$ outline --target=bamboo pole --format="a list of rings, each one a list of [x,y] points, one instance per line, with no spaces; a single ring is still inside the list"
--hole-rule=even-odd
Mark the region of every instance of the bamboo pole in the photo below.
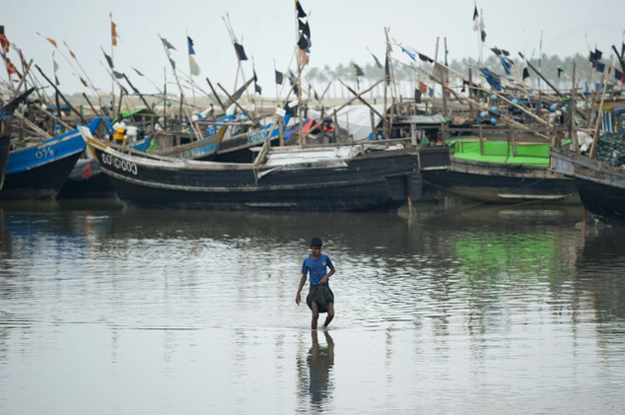
[[[589,155],[592,159],[598,142],[600,128],[603,114],[602,115],[603,106],[605,99],[605,95],[607,87],[608,82],[608,78],[611,71],[611,67],[609,67],[604,77],[602,96],[600,104],[598,110],[598,114],[593,136],[593,141]]]
[[[214,95],[217,101],[221,107],[224,112],[227,110],[223,103],[219,97],[212,84],[208,77],[206,77],[206,80]]]
[[[54,83],[48,78],[38,65],[34,64],[37,69],[46,80],[55,90],[59,95],[65,102],[73,112],[77,114],[81,121],[85,124],[86,124],[86,122],[82,114],[75,109],[65,97],[58,89]]]
[[[382,117],[384,116],[381,114],[374,108],[365,100],[361,97],[362,93],[359,93],[353,90],[353,89],[340,79],[337,80],[344,86],[359,100],[373,111],[377,116]]]
[[[219,83],[218,82],[218,86],[226,95],[241,111],[246,112],[247,115],[250,119],[255,125],[260,125],[260,123],[252,114],[245,111],[245,110],[232,95],[230,95],[224,87]]]
[[[577,106],[576,99],[576,65],[574,62],[572,72],[572,82],[571,97],[568,110],[569,116],[569,134],[572,140],[574,145],[575,153],[579,153],[579,146],[578,139],[575,127],[574,116],[574,106]]]

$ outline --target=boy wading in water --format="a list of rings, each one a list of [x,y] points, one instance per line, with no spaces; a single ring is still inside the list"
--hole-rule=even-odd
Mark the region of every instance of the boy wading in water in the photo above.
[[[330,259],[327,255],[321,253],[322,242],[320,238],[313,238],[311,242],[311,255],[304,260],[302,268],[302,275],[296,297],[296,304],[299,305],[301,301],[301,292],[306,280],[308,273],[310,281],[310,286],[309,293],[306,298],[306,303],[312,311],[312,318],[311,327],[313,330],[317,329],[317,321],[320,313],[328,313],[324,323],[324,328],[328,326],[334,317],[334,297],[328,283],[330,277],[335,273],[335,269]]]

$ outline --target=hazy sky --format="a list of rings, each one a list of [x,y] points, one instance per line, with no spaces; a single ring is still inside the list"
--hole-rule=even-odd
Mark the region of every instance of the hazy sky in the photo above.
[[[117,26],[119,41],[114,53],[115,70],[126,73],[142,92],[156,91],[150,82],[139,77],[129,66],[139,69],[161,87],[166,67],[169,79],[173,79],[159,36],[163,36],[178,49],[171,54],[181,71],[189,72],[186,39],[187,30],[195,42],[196,60],[201,70],[199,85],[206,86],[205,76],[231,90],[234,85],[237,63],[230,38],[222,17],[229,13],[231,23],[248,56],[254,57],[257,74],[265,96],[275,94],[273,59],[281,72],[285,70],[294,51],[296,22],[294,0],[207,0],[201,1],[121,0],[99,1],[71,0],[0,0],[2,4],[0,20],[10,41],[22,49],[27,59],[31,59],[51,75],[53,46],[36,32],[57,41],[60,50],[72,61],[62,41],[66,41],[93,82],[103,90],[111,90],[111,81],[103,67],[105,60],[100,47],[111,53],[110,11]],[[392,37],[433,57],[437,37],[446,37],[451,58],[478,57],[477,34],[472,30],[473,0],[406,1],[402,0],[369,1],[363,0],[302,0],[302,6],[309,15],[312,43],[310,66],[320,67],[353,61],[363,65],[373,61],[367,47],[382,59],[384,52],[384,27],[390,27]],[[541,29],[543,33],[543,53],[565,56],[578,52],[587,53],[589,45],[598,47],[606,56],[613,45],[620,46],[625,28],[625,0],[478,0],[477,7],[483,14],[487,34],[486,45],[507,49],[515,55],[520,51],[537,56]],[[66,60],[57,51],[58,75],[62,89],[69,92],[87,92]],[[408,63],[408,56],[395,47],[394,56]],[[244,74],[250,77],[252,60],[244,63]],[[20,62],[17,54],[12,50],[9,55],[15,63]],[[0,76],[6,80],[6,71],[1,69]],[[492,52],[484,49],[485,58]]]

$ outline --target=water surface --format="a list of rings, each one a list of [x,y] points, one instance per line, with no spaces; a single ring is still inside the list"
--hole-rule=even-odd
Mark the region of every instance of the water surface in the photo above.
[[[625,232],[584,221],[583,211],[576,207],[476,207],[416,205],[417,213],[327,213],[192,212],[119,209],[116,205],[94,202],[83,204],[1,206],[0,224],[0,414],[90,414],[321,413],[524,413],[621,413],[625,381],[625,262],[622,245]],[[320,236],[338,271],[330,282],[336,298],[336,316],[329,331],[310,332],[310,310],[293,302],[311,237]]]

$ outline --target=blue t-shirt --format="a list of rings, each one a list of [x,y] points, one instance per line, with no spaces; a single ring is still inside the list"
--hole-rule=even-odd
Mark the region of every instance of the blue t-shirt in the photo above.
[[[309,280],[312,285],[318,285],[320,281],[327,273],[327,268],[333,269],[334,267],[329,257],[324,254],[320,254],[319,259],[314,259],[310,256],[304,260],[302,268],[302,274],[309,274]]]

